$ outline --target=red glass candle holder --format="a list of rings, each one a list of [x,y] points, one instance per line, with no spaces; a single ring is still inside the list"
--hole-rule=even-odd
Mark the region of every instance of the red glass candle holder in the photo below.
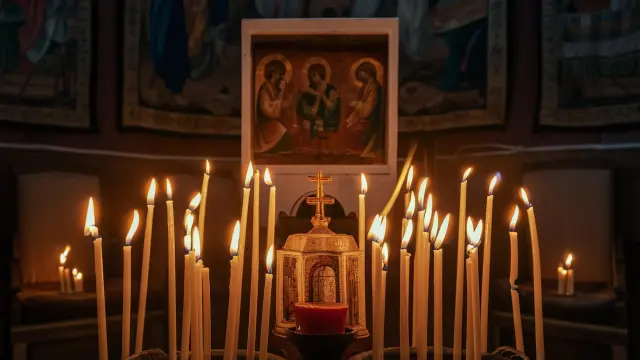
[[[295,303],[296,330],[301,334],[322,335],[344,334],[346,325],[346,316],[348,308],[348,304],[338,303],[313,302],[315,303]]]

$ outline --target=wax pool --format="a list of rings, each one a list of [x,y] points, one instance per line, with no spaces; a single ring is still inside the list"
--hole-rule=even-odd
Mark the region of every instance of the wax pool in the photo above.
[[[296,303],[295,310],[296,326],[299,333],[318,335],[327,335],[340,334],[344,333],[346,324],[346,317],[348,305],[340,303],[331,303],[317,302],[313,303]]]

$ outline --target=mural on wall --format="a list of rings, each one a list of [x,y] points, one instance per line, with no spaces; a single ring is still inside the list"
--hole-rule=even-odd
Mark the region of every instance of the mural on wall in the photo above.
[[[39,124],[79,128],[89,128],[90,124],[92,19],[92,0],[0,0],[0,120],[15,122],[25,124]]]
[[[503,123],[506,85],[506,0],[288,0],[250,0],[242,1],[220,0],[126,0],[123,125],[191,133],[240,134],[241,73],[240,24],[242,18],[295,18],[344,17],[363,18],[399,17],[400,25],[399,124],[399,131],[416,131]]]
[[[569,127],[574,126],[596,126],[640,122],[640,69],[640,1],[590,0],[572,0],[561,3],[556,0],[542,0],[542,98],[540,116],[540,123],[544,125]]]

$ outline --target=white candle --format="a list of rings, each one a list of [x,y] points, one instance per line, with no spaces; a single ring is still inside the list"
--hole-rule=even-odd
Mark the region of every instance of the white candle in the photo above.
[[[191,340],[191,347],[192,357],[195,359],[201,360],[202,352],[202,287],[201,272],[203,265],[201,258],[201,252],[199,231],[198,227],[194,227],[192,233],[192,245],[194,250],[196,263],[195,266],[192,281],[192,291],[191,295],[192,303],[192,312],[191,327],[192,331]]]
[[[195,252],[191,250],[191,236],[187,234],[184,238],[184,245],[186,254],[184,256],[185,265],[184,276],[183,302],[182,319],[181,350],[181,359],[189,359],[189,344],[191,325],[191,303],[192,305],[191,296],[191,286],[193,274],[195,267]]]
[[[528,197],[524,188],[521,188],[521,196],[527,207],[527,211],[531,241],[532,253],[532,258],[534,285],[534,306],[535,328],[536,352],[537,360],[541,360],[545,359],[544,341],[542,288],[542,284],[540,262],[540,257],[539,244],[533,204],[529,202]]]
[[[456,273],[456,292],[455,301],[454,324],[454,333],[453,354],[454,360],[459,360],[461,356],[462,338],[462,329],[463,319],[462,315],[464,290],[464,255],[466,247],[465,234],[466,205],[467,191],[467,180],[473,168],[469,167],[465,172],[461,180],[460,189],[458,236],[457,264]]]
[[[375,295],[378,291],[377,283],[378,273],[376,266],[378,263],[380,248],[379,237],[378,237],[382,220],[381,216],[377,215],[374,218],[367,237],[371,240],[371,282],[372,304],[372,309],[377,309],[379,299]],[[373,338],[373,355],[374,359],[379,359],[383,355],[376,352],[379,346],[379,338],[375,335],[378,333],[377,329],[378,323],[378,314],[376,311],[372,311],[373,323],[372,322]]]
[[[226,330],[224,354],[224,360],[232,360],[234,353],[234,349],[236,330],[235,324],[238,300],[237,287],[235,285],[238,280],[239,271],[238,266],[239,262],[238,255],[240,232],[240,223],[238,220],[235,225],[230,246],[230,253],[231,257],[230,264],[230,272],[229,295]]]
[[[385,316],[386,288],[386,279],[388,268],[388,259],[389,253],[387,244],[384,243],[381,251],[382,257],[382,265],[380,275],[380,285],[377,293],[378,301],[378,308],[376,310],[380,330],[373,335],[377,338],[377,348],[374,348],[374,356],[378,355],[373,359],[383,359],[384,347],[384,338]]]
[[[76,292],[82,292],[84,291],[83,282],[83,274],[79,272],[76,271],[78,270],[74,268],[72,272],[72,275],[74,283],[74,287]]]
[[[147,214],[145,226],[141,275],[138,310],[137,315],[136,340],[135,353],[140,353],[143,349],[144,325],[146,315],[146,305],[148,285],[149,269],[151,249],[152,234],[153,222],[154,202],[156,187],[156,180],[152,178],[147,195]]]
[[[105,303],[104,280],[103,266],[102,245],[102,238],[96,225],[93,201],[90,197],[85,222],[84,232],[85,236],[89,235],[94,238],[94,258],[96,282],[96,293],[97,305],[98,323],[99,345],[99,360],[108,360],[107,334],[106,323],[106,310]]]
[[[409,359],[409,316],[408,312],[409,282],[409,275],[408,270],[410,262],[410,255],[407,251],[407,247],[412,235],[413,229],[413,221],[408,219],[406,228],[403,234],[400,253],[400,295],[399,299],[400,303],[400,356],[401,360],[405,360]]]
[[[197,339],[197,349],[198,359],[202,360],[204,351],[203,346],[204,341],[204,337],[203,310],[203,299],[202,278],[202,274],[204,267],[202,259],[197,261],[196,268],[197,268],[196,287],[197,316],[198,321],[196,326],[198,327],[196,341]]]
[[[248,359],[253,359],[255,352],[255,344],[257,317],[258,289],[259,273],[259,234],[260,230],[259,213],[260,173],[257,169],[254,174],[254,180],[253,184],[254,188],[253,201],[253,231],[251,272],[250,293],[249,319],[247,341],[247,350],[246,355]]]
[[[423,239],[425,205],[424,201],[428,178],[423,178],[419,185],[417,207],[418,205],[418,212],[416,230],[416,241],[413,283],[412,342],[412,346],[417,348],[418,359],[426,359],[427,351],[427,344],[426,323],[424,322],[427,312],[425,309],[425,297],[429,284],[425,280],[424,275],[426,271],[426,247],[429,239]]]
[[[123,307],[122,314],[123,318],[122,323],[122,359],[125,360],[130,356],[130,327],[131,305],[131,242],[139,224],[139,215],[137,210],[134,210],[133,217],[129,230],[125,238],[125,244],[123,247]]]
[[[71,248],[70,245],[66,245],[64,252],[60,254],[59,258],[60,266],[58,267],[60,286],[60,292],[62,293],[66,292],[65,276],[64,271],[64,266]],[[89,234],[84,234],[87,235]]]
[[[70,293],[74,292],[73,291],[71,284],[71,275],[69,267],[64,269],[65,285],[65,292]]]
[[[465,336],[466,343],[466,347],[465,360],[475,360],[475,348],[473,332],[473,318],[472,291],[471,276],[469,276],[471,270],[471,266],[470,261],[468,258],[465,263],[467,267],[465,267],[467,276],[466,287],[466,338]]]
[[[566,290],[565,295],[570,296],[574,295],[575,290],[574,279],[574,271],[572,268],[573,255],[569,254],[566,259],[565,262],[565,266]]]
[[[361,173],[361,191],[359,195],[358,218],[358,240],[359,250],[363,253],[362,259],[365,259],[365,229],[366,213],[365,198],[368,187],[365,175]],[[364,261],[359,264],[359,287],[361,290],[361,300],[366,300],[365,270],[365,264]],[[366,301],[360,301],[359,306],[359,311],[362,315],[362,325],[366,328]],[[372,292],[372,298],[374,297]]]
[[[210,282],[210,271],[208,267],[204,267],[202,272],[203,302],[203,331],[204,341],[203,345],[204,353],[204,359],[209,360],[211,359],[211,344],[212,340],[211,313],[211,305]]]
[[[264,175],[264,183],[270,187],[269,192],[268,216],[267,235],[267,244],[266,249],[268,250],[274,243],[275,234],[276,206],[276,188],[272,181],[270,173],[267,168]]]
[[[203,176],[203,180],[201,190],[201,202],[198,217],[198,226],[200,233],[201,240],[202,244],[201,245],[202,249],[204,249],[204,238],[205,220],[207,201],[209,180],[210,178],[210,162],[207,160],[205,160],[205,171]]]
[[[170,360],[177,360],[177,325],[176,302],[176,289],[175,266],[175,229],[174,206],[172,198],[172,189],[169,179],[166,179],[166,185],[167,201],[166,199],[167,217],[168,245],[168,302],[169,312],[168,316],[169,330],[169,356]]]
[[[272,286],[273,274],[272,276],[273,249],[273,245],[271,245],[267,253],[266,266],[266,270],[264,286],[263,302],[261,322],[260,341],[260,351],[259,360],[266,360],[267,356],[270,322],[271,300]]]
[[[524,353],[523,337],[519,297],[517,290],[517,286],[515,283],[518,278],[518,241],[516,229],[516,225],[519,214],[519,209],[516,205],[510,224],[509,232],[510,242],[510,276],[509,274],[510,291],[512,303],[512,310],[513,314],[516,349]]]
[[[561,265],[559,265],[557,269],[557,291],[559,295],[565,295],[566,293],[566,278],[567,272],[565,268]]]
[[[384,249],[387,248],[387,260],[388,258],[388,248],[383,244],[386,233],[386,217],[380,218],[377,214],[372,227],[373,250],[375,251],[374,261],[372,259],[372,274],[375,274],[375,281],[372,288],[373,308],[374,325],[373,350],[374,359],[379,360],[383,359],[384,347],[384,299],[382,299],[380,293],[385,291],[382,287],[383,275],[386,280],[386,270],[383,274],[383,264],[385,256]]]
[[[487,353],[488,325],[489,293],[490,275],[491,253],[493,203],[494,197],[494,190],[496,185],[500,179],[500,175],[498,172],[490,182],[488,194],[486,201],[485,228],[485,239],[483,247],[483,259],[482,282],[481,305],[481,349],[483,353]]]
[[[434,349],[435,359],[442,360],[443,356],[443,341],[442,302],[442,274],[443,252],[441,248],[447,233],[450,219],[450,215],[446,214],[441,226],[438,226],[437,211],[433,216],[433,223],[430,228],[431,232],[430,241],[433,242],[434,254]],[[431,203],[431,196],[430,194],[428,204]],[[424,223],[430,223],[426,219]]]
[[[477,251],[481,241],[482,233],[482,220],[479,220],[476,227],[474,229],[472,220],[470,216],[467,221],[466,233],[468,238],[469,248],[468,273],[468,282],[470,283],[472,312],[473,329],[474,359],[479,360],[482,352],[481,345],[480,301],[479,297],[478,268],[478,258]]]

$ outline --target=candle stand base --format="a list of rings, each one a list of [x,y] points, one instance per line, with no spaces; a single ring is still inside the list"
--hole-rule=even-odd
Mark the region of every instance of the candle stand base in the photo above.
[[[146,350],[138,354],[133,355],[127,359],[129,360],[169,360],[169,356],[159,349],[153,349],[149,350]],[[211,359],[214,360],[223,359],[224,353],[224,349],[212,349],[212,354]],[[268,360],[284,360],[286,358],[272,354],[268,354],[267,357]],[[239,360],[246,359],[246,350],[238,350],[238,354],[237,359]],[[256,351],[254,359],[259,359],[259,351]],[[180,354],[178,354],[178,359],[181,360]]]
[[[287,329],[287,338],[297,349],[303,360],[340,360],[346,348],[356,340],[356,333],[351,329],[346,329],[345,333],[341,334],[327,335],[318,335],[302,334],[292,329]]]
[[[500,347],[490,354],[483,354],[481,358],[485,360],[530,360],[525,354],[520,352],[515,349],[508,347]],[[392,348],[386,348],[384,352],[384,359],[393,360],[400,359],[400,350],[397,346]],[[368,351],[363,353],[352,356],[349,360],[368,360],[373,358],[372,351]],[[445,348],[443,358],[445,360],[453,359],[453,350],[450,348]],[[411,348],[410,357],[412,359],[417,359],[416,348]],[[428,350],[428,357],[433,359],[434,353],[433,349],[431,346]],[[462,355],[464,355],[466,351],[462,350]]]

